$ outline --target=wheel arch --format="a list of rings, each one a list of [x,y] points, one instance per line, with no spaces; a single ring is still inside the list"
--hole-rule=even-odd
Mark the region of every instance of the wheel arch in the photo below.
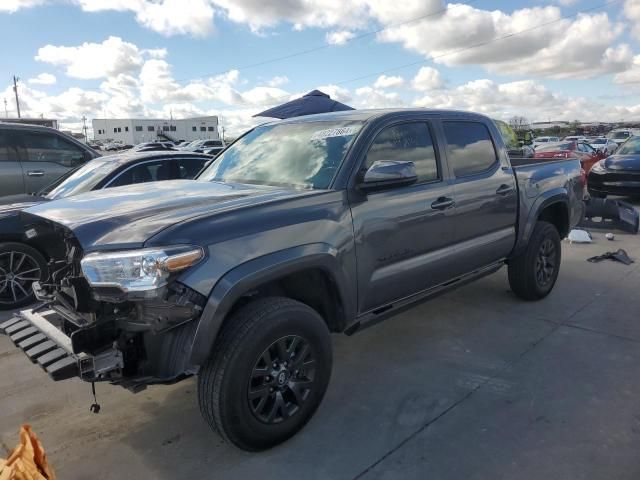
[[[310,244],[269,254],[247,262],[229,271],[216,283],[211,292],[198,324],[193,341],[190,355],[192,365],[202,365],[209,356],[223,323],[232,315],[235,310],[253,298],[269,295],[279,295],[288,296],[308,305],[316,310],[324,319],[331,331],[335,332],[344,331],[350,318],[355,317],[355,291],[351,293],[346,273],[342,269],[336,250],[328,244]]]

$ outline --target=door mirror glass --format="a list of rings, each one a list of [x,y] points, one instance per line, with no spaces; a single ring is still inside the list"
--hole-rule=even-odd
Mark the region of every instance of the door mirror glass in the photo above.
[[[374,191],[397,187],[410,185],[416,182],[418,178],[414,162],[406,161],[378,160],[366,171],[363,181],[359,186],[361,190],[368,191]]]

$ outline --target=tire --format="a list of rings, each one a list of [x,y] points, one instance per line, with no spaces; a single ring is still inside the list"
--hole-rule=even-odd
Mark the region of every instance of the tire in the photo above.
[[[327,325],[317,312],[303,303],[284,297],[270,297],[256,300],[241,308],[226,321],[208,362],[200,368],[198,382],[198,397],[201,413],[210,426],[226,440],[246,451],[261,451],[282,443],[298,432],[311,418],[320,404],[328,386],[332,365],[331,341]]]
[[[543,221],[538,221],[535,226],[526,249],[522,254],[510,261],[508,268],[508,276],[511,289],[516,295],[525,300],[538,300],[547,296],[554,287],[559,272],[561,260],[561,242],[559,234],[554,225]]]
[[[0,310],[9,310],[19,308],[33,303],[35,299],[31,286],[34,281],[41,280],[48,277],[48,269],[46,260],[40,252],[32,247],[23,243],[13,242],[0,243]]]

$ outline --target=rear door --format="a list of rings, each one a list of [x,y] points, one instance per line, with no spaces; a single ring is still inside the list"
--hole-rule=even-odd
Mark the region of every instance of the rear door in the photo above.
[[[24,177],[25,189],[27,193],[36,192],[52,183],[68,171],[86,162],[88,157],[85,151],[78,146],[55,133],[28,131],[16,131],[14,137],[22,162]]]
[[[0,196],[25,193],[22,167],[19,159],[18,152],[12,141],[12,136],[9,130],[0,130]]]
[[[359,179],[375,161],[383,160],[412,161],[416,166],[419,181],[413,185],[370,193],[350,203],[355,233],[358,270],[358,290],[359,312],[364,313],[391,302],[408,296],[444,282],[448,278],[447,266],[450,261],[454,216],[452,189],[448,182],[448,172],[440,158],[431,124],[426,121],[408,121],[388,126],[377,132],[360,163]]]
[[[455,276],[471,272],[508,256],[515,244],[518,200],[515,176],[504,153],[499,150],[489,127],[480,121],[446,120],[441,123],[445,140],[448,163],[454,178],[454,193],[456,200],[454,239],[456,246],[456,262],[451,262],[451,273]]]

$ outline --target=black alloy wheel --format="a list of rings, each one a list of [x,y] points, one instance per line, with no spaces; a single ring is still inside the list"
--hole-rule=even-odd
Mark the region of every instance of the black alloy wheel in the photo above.
[[[556,250],[554,242],[550,238],[546,238],[540,245],[535,267],[537,284],[541,287],[546,287],[554,278],[554,273],[556,268],[557,258]]]
[[[0,244],[0,310],[12,309],[28,305],[34,301],[34,295],[32,289],[33,282],[42,280],[46,271],[46,261],[38,251],[27,245],[18,243]]]
[[[251,410],[257,419],[267,424],[279,423],[293,416],[298,413],[313,389],[316,366],[316,362],[309,344],[305,339],[296,335],[290,335],[273,342],[259,357],[253,369],[249,382],[247,395]]]

